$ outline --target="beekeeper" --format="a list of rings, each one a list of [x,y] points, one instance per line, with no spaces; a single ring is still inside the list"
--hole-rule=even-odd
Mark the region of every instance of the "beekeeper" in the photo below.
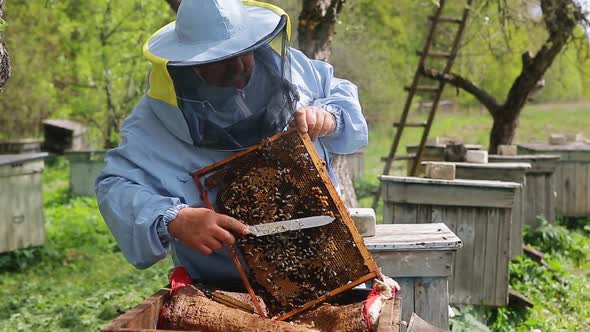
[[[234,244],[236,234],[247,234],[247,228],[237,220],[204,208],[191,173],[231,155],[291,126],[310,135],[320,156],[329,163],[331,153],[344,154],[352,153],[367,144],[367,125],[361,112],[356,86],[347,81],[334,78],[332,67],[327,63],[308,59],[302,52],[289,47],[290,27],[289,19],[285,12],[276,6],[253,1],[225,0],[196,1],[183,0],[179,8],[176,21],[165,26],[152,35],[143,46],[143,53],[153,65],[148,77],[147,91],[121,128],[122,141],[119,146],[107,152],[105,169],[95,184],[100,211],[128,261],[138,268],[147,268],[165,257],[170,249],[175,264],[186,266],[192,278],[205,282],[239,281],[239,275],[222,244]]]

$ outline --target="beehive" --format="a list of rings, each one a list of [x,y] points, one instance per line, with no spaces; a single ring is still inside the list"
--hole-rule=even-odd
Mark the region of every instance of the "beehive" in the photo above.
[[[539,142],[541,143],[528,143],[518,145],[518,154],[552,154],[561,156],[557,168],[554,174],[555,189],[557,193],[556,200],[556,208],[559,214],[567,217],[578,218],[590,216],[590,144],[582,142],[574,142],[563,145],[552,145],[548,143]]]
[[[86,150],[84,151],[73,151],[65,152],[65,156],[69,160],[70,166],[70,193],[75,196],[95,196],[95,182],[105,166],[105,150]]]
[[[379,272],[349,214],[330,181],[324,162],[320,159],[309,137],[292,130],[277,135],[258,145],[245,150],[217,163],[192,174],[204,200],[211,208],[216,201],[216,211],[232,216],[250,225],[320,215],[329,215],[337,218],[331,224],[321,227],[283,233],[262,237],[249,236],[238,241],[238,247],[250,272],[248,279],[257,295],[263,298],[271,314],[281,320],[290,317],[315,304],[378,276]],[[217,192],[216,197],[208,197],[205,188],[210,192]]]

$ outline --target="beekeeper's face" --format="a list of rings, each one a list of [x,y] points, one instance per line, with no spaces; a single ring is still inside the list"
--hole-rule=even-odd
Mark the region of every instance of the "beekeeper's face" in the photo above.
[[[254,64],[254,56],[253,52],[250,52],[236,57],[221,61],[194,67],[196,72],[211,85],[227,87],[232,86],[238,89],[243,89],[246,85],[251,75]]]

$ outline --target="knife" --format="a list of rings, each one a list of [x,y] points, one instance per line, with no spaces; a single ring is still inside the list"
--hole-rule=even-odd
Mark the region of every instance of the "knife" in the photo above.
[[[336,219],[330,216],[311,216],[313,217],[300,218],[288,220],[255,225],[247,227],[251,234],[258,237],[270,235],[284,232],[304,229],[322,226],[330,223]]]

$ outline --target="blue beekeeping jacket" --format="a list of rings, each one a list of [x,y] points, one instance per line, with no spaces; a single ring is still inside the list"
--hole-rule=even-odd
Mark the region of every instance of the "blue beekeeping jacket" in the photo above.
[[[154,63],[149,79],[150,87],[121,128],[122,140],[118,147],[109,151],[106,156],[106,166],[96,183],[97,200],[102,215],[128,261],[138,268],[146,268],[167,256],[170,250],[175,265],[184,265],[193,278],[203,282],[224,280],[239,281],[239,275],[226,251],[222,249],[207,256],[188,248],[175,239],[163,240],[162,234],[158,232],[164,213],[170,208],[180,204],[187,204],[194,207],[206,207],[200,198],[199,192],[192,178],[191,173],[229,156],[231,152],[218,151],[196,147],[193,143],[187,124],[180,110],[173,102],[174,89],[165,69],[165,65]],[[366,145],[368,140],[367,124],[361,112],[356,86],[345,80],[334,78],[332,66],[322,61],[310,60],[300,51],[291,48],[291,82],[296,86],[299,96],[298,107],[313,105],[323,107],[336,115],[337,129],[332,135],[318,139],[315,143],[318,154],[329,163],[330,154],[349,154]],[[246,95],[253,93],[249,83],[245,90]]]

